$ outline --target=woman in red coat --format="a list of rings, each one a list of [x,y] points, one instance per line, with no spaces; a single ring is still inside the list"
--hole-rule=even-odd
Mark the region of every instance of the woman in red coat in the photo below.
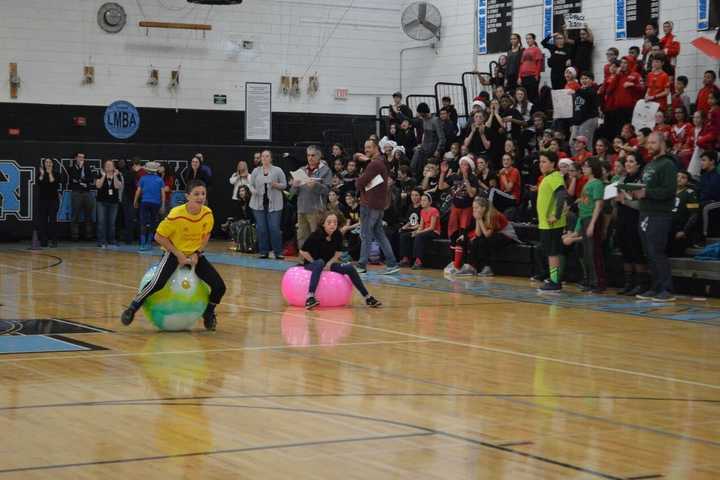
[[[686,111],[684,106],[678,106],[673,109],[674,123],[671,127],[670,138],[672,145],[672,152],[678,156],[686,170],[687,168],[695,146],[694,137],[694,127],[688,120]]]
[[[708,98],[708,101],[710,108],[707,121],[704,128],[701,131],[696,142],[701,149],[710,150],[720,147],[720,93],[716,91],[712,91]]]

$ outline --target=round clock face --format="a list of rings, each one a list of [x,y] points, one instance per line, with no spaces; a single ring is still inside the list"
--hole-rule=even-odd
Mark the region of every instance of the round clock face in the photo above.
[[[105,3],[99,8],[97,17],[99,26],[107,33],[118,33],[124,28],[127,19],[126,14],[122,6],[116,3]]]

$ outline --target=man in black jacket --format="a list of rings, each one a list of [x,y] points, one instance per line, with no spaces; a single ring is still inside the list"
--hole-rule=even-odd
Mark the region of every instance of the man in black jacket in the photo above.
[[[671,295],[672,285],[671,266],[666,251],[667,244],[672,226],[672,213],[674,206],[677,187],[677,168],[672,157],[666,153],[666,143],[663,133],[654,132],[647,138],[646,147],[654,159],[644,167],[642,178],[644,188],[632,192],[634,198],[639,199],[639,220],[640,236],[649,267],[651,280],[650,290],[637,295],[638,299],[665,302],[675,301],[675,297]]]
[[[82,212],[86,227],[85,232],[85,239],[90,240],[94,231],[93,220],[92,216],[95,205],[95,201],[90,192],[94,184],[95,178],[94,174],[90,167],[86,162],[84,153],[76,153],[75,157],[75,161],[69,170],[69,187],[71,191],[71,236],[74,241],[79,240],[79,228],[78,223]]]
[[[411,109],[406,105],[402,103],[402,96],[401,92],[395,92],[392,97],[394,102],[390,106],[389,119],[391,123],[395,123],[400,124],[404,120],[412,120],[413,115]]]

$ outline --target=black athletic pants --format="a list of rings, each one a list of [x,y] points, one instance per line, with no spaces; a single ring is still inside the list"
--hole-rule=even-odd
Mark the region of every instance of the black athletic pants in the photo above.
[[[163,256],[161,260],[154,276],[142,290],[137,295],[133,301],[135,307],[139,308],[143,303],[147,297],[162,289],[178,267],[177,257],[170,252],[166,252]],[[209,302],[213,304],[219,304],[226,291],[225,283],[217,271],[203,255],[199,255],[197,264],[195,268],[195,272],[199,278],[205,282],[210,288],[210,295]]]

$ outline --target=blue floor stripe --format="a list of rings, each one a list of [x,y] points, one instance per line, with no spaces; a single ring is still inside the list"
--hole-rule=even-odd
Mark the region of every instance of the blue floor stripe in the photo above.
[[[81,351],[90,350],[88,348],[46,336],[37,335],[25,336],[5,335],[0,337],[0,354],[27,353],[54,352],[77,351]]]
[[[679,302],[666,304],[649,301],[634,301],[628,297],[607,294],[603,295],[592,295],[566,291],[558,294],[539,294],[536,288],[504,283],[496,278],[486,281],[475,279],[449,279],[425,276],[421,273],[403,273],[387,276],[377,275],[371,271],[363,277],[368,284],[380,284],[489,297],[526,303],[541,304],[660,319],[699,323],[716,326],[720,326],[720,309]],[[206,253],[207,258],[214,263],[281,272],[297,264],[293,262],[264,259],[260,259],[255,256],[217,253]],[[113,250],[136,254],[138,248],[130,246],[118,246]],[[143,256],[157,256],[162,253],[158,248],[152,251],[140,252]]]

